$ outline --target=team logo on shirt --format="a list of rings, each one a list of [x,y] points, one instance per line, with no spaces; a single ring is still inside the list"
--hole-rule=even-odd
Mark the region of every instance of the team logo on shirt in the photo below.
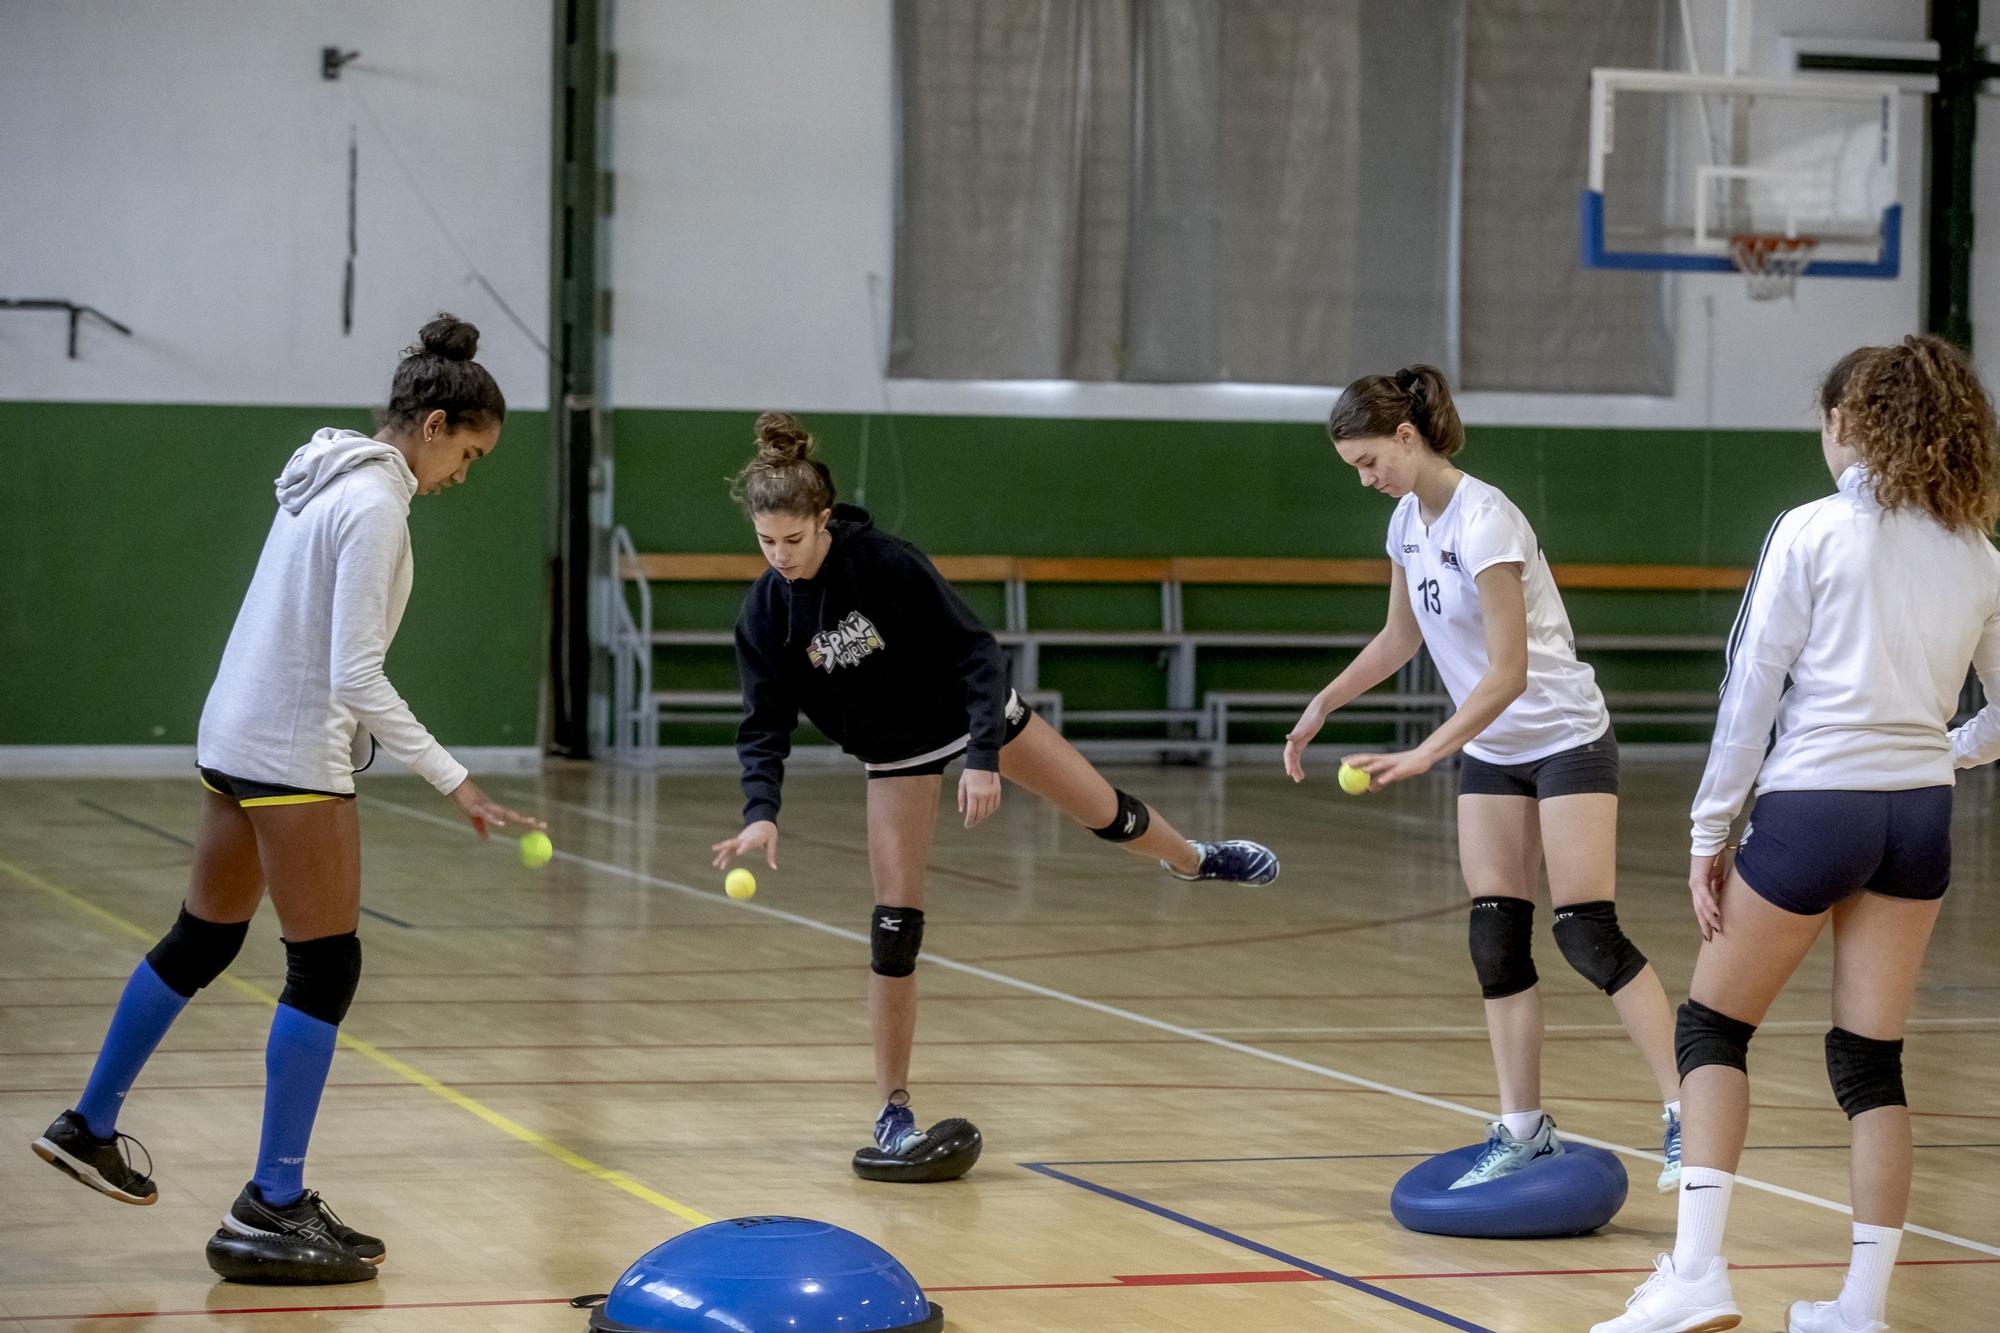
[[[1440,554],[1441,561],[1444,567],[1452,569],[1462,569],[1458,555],[1450,550],[1442,550]]]
[[[1404,543],[1401,548],[1403,554],[1415,554],[1419,552],[1420,548],[1418,544],[1414,543]]]
[[[855,666],[869,655],[885,648],[885,643],[878,629],[858,611],[852,611],[835,627],[815,635],[807,647],[807,656],[812,665],[830,674],[835,668]]]

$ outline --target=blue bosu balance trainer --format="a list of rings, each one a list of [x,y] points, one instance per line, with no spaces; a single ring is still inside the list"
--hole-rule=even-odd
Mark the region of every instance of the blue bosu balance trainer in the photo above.
[[[1412,1231],[1467,1238],[1550,1238],[1584,1234],[1608,1225],[1627,1198],[1628,1182],[1625,1168],[1613,1152],[1565,1141],[1563,1154],[1497,1179],[1459,1189],[1449,1187],[1476,1162],[1485,1145],[1476,1144],[1430,1157],[1407,1172],[1392,1189],[1391,1212],[1399,1223]]]
[[[595,1333],[810,1333],[932,1333],[943,1328],[942,1308],[928,1301],[915,1279],[891,1254],[869,1240],[828,1223],[796,1217],[761,1216],[710,1223],[660,1244],[631,1265],[606,1297],[578,1297],[575,1305],[594,1305],[588,1328]]]

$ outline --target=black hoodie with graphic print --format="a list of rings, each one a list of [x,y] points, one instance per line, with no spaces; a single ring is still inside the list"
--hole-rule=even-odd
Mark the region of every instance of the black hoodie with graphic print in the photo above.
[[[996,771],[1005,728],[1006,683],[1002,653],[992,635],[916,546],[875,528],[867,510],[841,503],[828,524],[830,548],[815,578],[789,581],[770,569],[749,589],[734,633],[746,711],[737,736],[747,823],[777,818],[785,762],[801,712],[843,750],[868,763],[895,763],[943,748],[968,735],[967,768]]]

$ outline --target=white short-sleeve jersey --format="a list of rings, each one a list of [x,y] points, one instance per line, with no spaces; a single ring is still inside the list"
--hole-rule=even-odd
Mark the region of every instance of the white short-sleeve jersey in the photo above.
[[[1463,749],[1478,759],[1497,764],[1525,763],[1594,741],[1606,733],[1611,721],[1591,668],[1577,659],[1570,621],[1532,527],[1520,511],[1498,488],[1464,475],[1441,516],[1426,528],[1414,493],[1404,496],[1391,517],[1387,546],[1389,557],[1404,568],[1410,599],[1426,645],[1450,696],[1461,706],[1489,667],[1475,576],[1497,563],[1521,564],[1527,624],[1527,690]]]

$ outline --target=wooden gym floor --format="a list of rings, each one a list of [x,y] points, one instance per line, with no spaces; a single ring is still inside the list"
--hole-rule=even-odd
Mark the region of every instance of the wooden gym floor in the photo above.
[[[1468,961],[1446,774],[1364,801],[1340,797],[1323,754],[1312,786],[1296,790],[1274,771],[1126,769],[1115,776],[1194,835],[1255,836],[1280,850],[1285,874],[1270,890],[1183,884],[1102,845],[1014,789],[989,827],[940,829],[914,1087],[920,1121],[966,1114],[986,1132],[986,1157],[966,1182],[904,1189],[858,1182],[846,1165],[875,1112],[863,1002],[868,895],[858,771],[799,772],[790,782],[779,866],[747,905],[723,899],[706,847],[737,827],[734,777],[568,767],[491,783],[495,795],[548,816],[560,859],[531,873],[504,843],[481,847],[436,796],[409,778],[365,781],[366,969],[316,1131],[308,1182],[392,1252],[378,1283],[322,1289],[241,1288],[213,1282],[201,1246],[250,1170],[258,1131],[267,1008],[282,983],[282,953],[267,909],[232,973],[191,1006],[139,1082],[121,1124],[153,1152],[162,1200],[139,1210],[91,1194],[33,1159],[26,1144],[79,1091],[124,977],[172,916],[184,885],[194,781],[0,781],[0,1328],[582,1330],[565,1297],[607,1288],[627,1262],[697,1220],[760,1213],[802,1213],[859,1230],[898,1254],[962,1330],[1580,1330],[1614,1312],[1671,1237],[1672,1199],[1653,1192],[1659,1105],[1608,1004],[1564,968],[1539,918],[1548,1021],[1547,1104],[1565,1132],[1633,1149],[1631,1199],[1607,1232],[1558,1242],[1466,1242],[1403,1232],[1386,1213],[1390,1184],[1420,1156],[1476,1140],[1492,1107],[1490,1060]],[[1993,1328],[2000,1299],[2000,833],[1990,775],[1960,786],[1955,875],[1907,1049],[1919,1148],[1912,1223],[1889,1306],[1898,1333]],[[1833,1295],[1847,1251],[1844,1125],[1822,1072],[1829,955],[1822,944],[1756,1039],[1751,1143],[1729,1233],[1745,1330],[1777,1329],[1790,1299]],[[1693,765],[1627,763],[1620,915],[1679,999],[1697,942],[1682,882]]]

